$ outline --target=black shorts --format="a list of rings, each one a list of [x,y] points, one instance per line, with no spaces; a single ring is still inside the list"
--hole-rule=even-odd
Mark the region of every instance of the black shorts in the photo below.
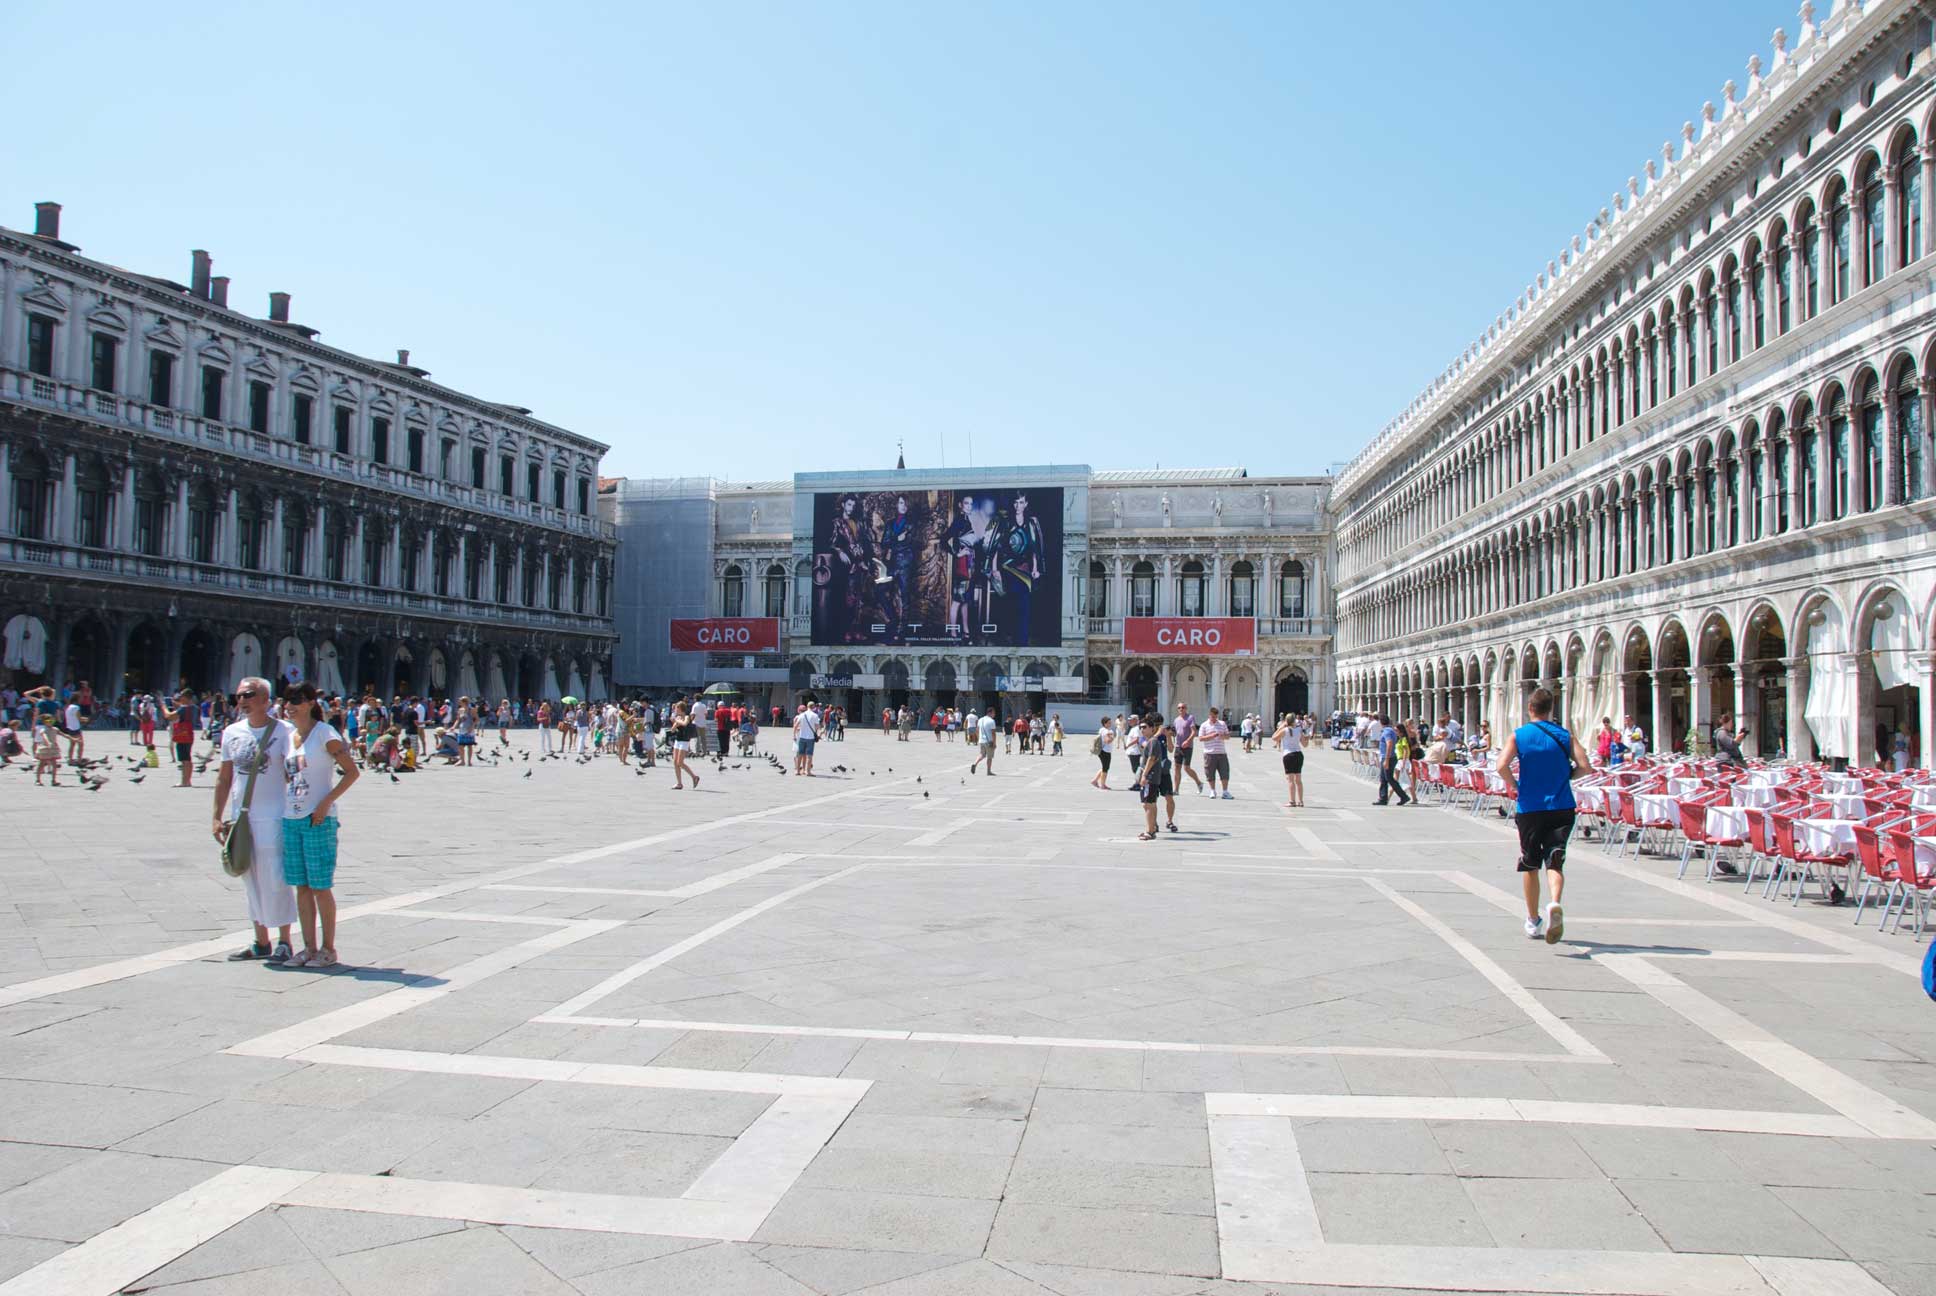
[[[1186,768],[1190,766],[1194,752],[1194,748],[1190,746],[1185,746],[1177,749],[1174,755],[1176,764]]]
[[[1131,753],[1127,756],[1132,774],[1139,772],[1142,759],[1141,753]]]
[[[1161,797],[1174,797],[1174,788],[1169,771],[1166,769],[1145,780],[1140,787],[1140,800],[1147,804],[1153,804]]]
[[[1112,752],[1106,750],[1098,753],[1098,757],[1102,771],[1105,775],[1109,771],[1112,761]]]
[[[1283,753],[1282,762],[1285,775],[1301,775],[1304,761],[1304,751],[1296,751]]]
[[[1522,812],[1515,816],[1521,850],[1517,872],[1537,872],[1543,865],[1556,872],[1563,871],[1566,847],[1577,816],[1574,809]]]
[[[177,763],[187,763],[192,757],[192,742],[178,742],[173,743],[174,755]]]

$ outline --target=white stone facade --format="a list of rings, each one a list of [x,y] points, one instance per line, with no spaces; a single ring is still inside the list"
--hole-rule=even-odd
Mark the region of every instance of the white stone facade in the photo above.
[[[58,207],[42,203],[33,233],[0,229],[0,619],[8,633],[6,670],[15,683],[89,681],[103,698],[130,689],[229,689],[242,674],[301,675],[329,688],[533,698],[603,693],[610,674],[612,529],[596,515],[597,467],[605,446],[510,407],[441,387],[402,353],[390,364],[321,344],[315,330],[290,321],[288,296],[272,293],[266,318],[233,308],[205,253],[195,253],[189,287],[89,259],[60,237]]]
[[[1558,690],[1564,717],[1580,732],[1631,715],[1656,745],[1698,746],[1723,712],[1744,718],[1751,751],[1888,762],[1900,733],[1930,763],[1932,610],[1936,557],[1926,539],[1936,511],[1931,368],[1936,362],[1936,102],[1928,9],[1905,0],[1840,1],[1819,23],[1808,4],[1796,40],[1778,32],[1771,57],[1752,59],[1744,93],[1734,86],[1606,208],[1516,303],[1341,474],[1336,483],[1340,690],[1345,703],[1414,718],[1449,713],[1510,728],[1535,683]]]

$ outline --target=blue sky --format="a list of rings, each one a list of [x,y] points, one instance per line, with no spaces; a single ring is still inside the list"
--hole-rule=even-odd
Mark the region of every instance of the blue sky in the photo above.
[[[1317,472],[1349,457],[1497,314],[1652,154],[1796,18],[1787,0],[1631,0],[1618,8],[1591,4],[1131,3],[536,5],[202,4],[192,25],[167,5],[15,3],[9,35],[10,162],[0,176],[0,224],[30,228],[34,200],[65,203],[63,235],[100,259],[186,281],[191,247],[210,249],[238,307],[264,314],[271,289],[293,293],[293,315],[335,345],[382,358],[405,346],[436,379],[611,443],[607,473],[755,476],[891,465],[900,438],[911,466],[1063,462],[1123,467],[1243,464],[1255,472]]]

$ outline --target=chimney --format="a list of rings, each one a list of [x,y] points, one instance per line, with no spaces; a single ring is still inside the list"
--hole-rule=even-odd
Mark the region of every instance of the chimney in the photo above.
[[[398,367],[409,368],[410,351],[406,349],[399,349],[397,352],[397,363]]]
[[[210,300],[215,304],[222,307],[227,307],[227,295],[230,282],[230,278],[226,276],[215,276],[210,282]]]
[[[194,250],[191,255],[192,261],[191,293],[197,298],[208,299],[210,292],[211,257],[205,250]]]
[[[287,323],[289,319],[290,294],[286,292],[270,292],[269,297],[270,308],[268,317],[272,322]]]
[[[36,203],[35,235],[40,238],[59,241],[60,216],[62,209],[60,203],[43,201]]]

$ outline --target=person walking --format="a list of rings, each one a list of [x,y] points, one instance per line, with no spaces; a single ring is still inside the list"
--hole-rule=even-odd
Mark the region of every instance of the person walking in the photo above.
[[[1198,727],[1196,738],[1203,751],[1203,762],[1206,794],[1214,798],[1218,797],[1218,782],[1222,783],[1221,799],[1233,799],[1229,786],[1230,767],[1227,750],[1227,740],[1230,732],[1228,724],[1222,719],[1218,708],[1211,707],[1205,722]]]
[[[199,711],[192,693],[185,690],[175,698],[175,706],[164,711],[164,719],[168,725],[172,756],[181,771],[178,787],[192,787],[192,757],[196,723]]]
[[[1137,783],[1144,751],[1144,737],[1140,715],[1131,723],[1119,715],[1118,720],[1119,745],[1125,754],[1130,768],[1133,784]]]
[[[1382,713],[1376,718],[1379,726],[1377,741],[1380,775],[1376,805],[1389,805],[1389,796],[1396,792],[1401,806],[1410,804],[1410,797],[1399,784],[1397,773],[1400,736],[1387,715]]]
[[[285,883],[294,887],[305,949],[290,956],[287,966],[329,967],[336,964],[336,906],[332,888],[337,859],[338,822],[334,806],[360,776],[344,737],[325,720],[317,691],[310,683],[291,689],[289,716],[294,732],[285,766],[289,792],[283,822],[282,872]]]
[[[1108,776],[1116,742],[1116,734],[1110,717],[1105,715],[1100,719],[1098,731],[1092,743],[1092,752],[1099,758],[1100,770],[1090,779],[1091,786],[1108,791]]]
[[[993,716],[989,714],[982,714],[977,721],[978,754],[969,767],[971,776],[983,761],[987,762],[986,774],[992,776],[995,751],[996,731],[997,725]]]
[[[735,721],[735,706],[730,703],[724,703],[715,707],[713,716],[717,742],[717,754],[722,760],[730,753],[731,747],[730,735]]]
[[[1176,786],[1181,787],[1181,776],[1187,773],[1201,795],[1204,790],[1203,783],[1192,766],[1195,753],[1197,721],[1191,716],[1185,703],[1179,702],[1177,706],[1177,715],[1168,730],[1174,735],[1173,761],[1179,773],[1175,777]]]
[[[1157,839],[1157,802],[1160,796],[1164,804],[1165,828],[1175,834],[1175,790],[1172,780],[1169,732],[1163,728],[1160,715],[1152,711],[1141,720],[1145,757],[1136,784],[1145,817],[1145,830],[1137,840],[1148,841]]]
[[[695,790],[699,787],[700,778],[689,763],[700,730],[683,703],[675,704],[669,724],[671,743],[671,759],[675,777],[675,790],[683,790],[685,777],[690,776]]]
[[[1299,716],[1286,712],[1270,739],[1280,750],[1287,786],[1287,807],[1295,808],[1304,806],[1302,775],[1304,760],[1304,741],[1309,732]]]
[[[496,726],[498,733],[501,747],[510,746],[508,733],[512,720],[512,707],[508,698],[501,698],[495,714]]]
[[[820,734],[821,719],[812,703],[808,702],[800,707],[794,719],[793,730],[796,746],[795,774],[813,777],[813,758],[815,746]]]
[[[291,749],[294,728],[271,715],[271,687],[266,679],[251,677],[241,680],[236,695],[240,717],[223,731],[220,749],[221,762],[215,788],[212,834],[222,844],[235,828],[247,797],[247,830],[251,835],[251,866],[243,876],[255,941],[228,956],[230,961],[286,962],[292,955],[289,936],[298,916],[295,892],[284,879],[282,867],[283,822],[287,801],[285,762]],[[270,945],[269,929],[278,929],[277,943]]]
[[[1509,795],[1514,795],[1520,850],[1518,865],[1527,915],[1523,929],[1529,938],[1542,938],[1550,945],[1562,939],[1564,928],[1562,901],[1566,848],[1576,817],[1576,802],[1570,780],[1591,770],[1591,763],[1577,738],[1551,720],[1554,696],[1544,688],[1536,688],[1527,701],[1528,723],[1514,730],[1502,748],[1496,767]],[[1542,870],[1547,874],[1549,897],[1542,920],[1539,879]]]

